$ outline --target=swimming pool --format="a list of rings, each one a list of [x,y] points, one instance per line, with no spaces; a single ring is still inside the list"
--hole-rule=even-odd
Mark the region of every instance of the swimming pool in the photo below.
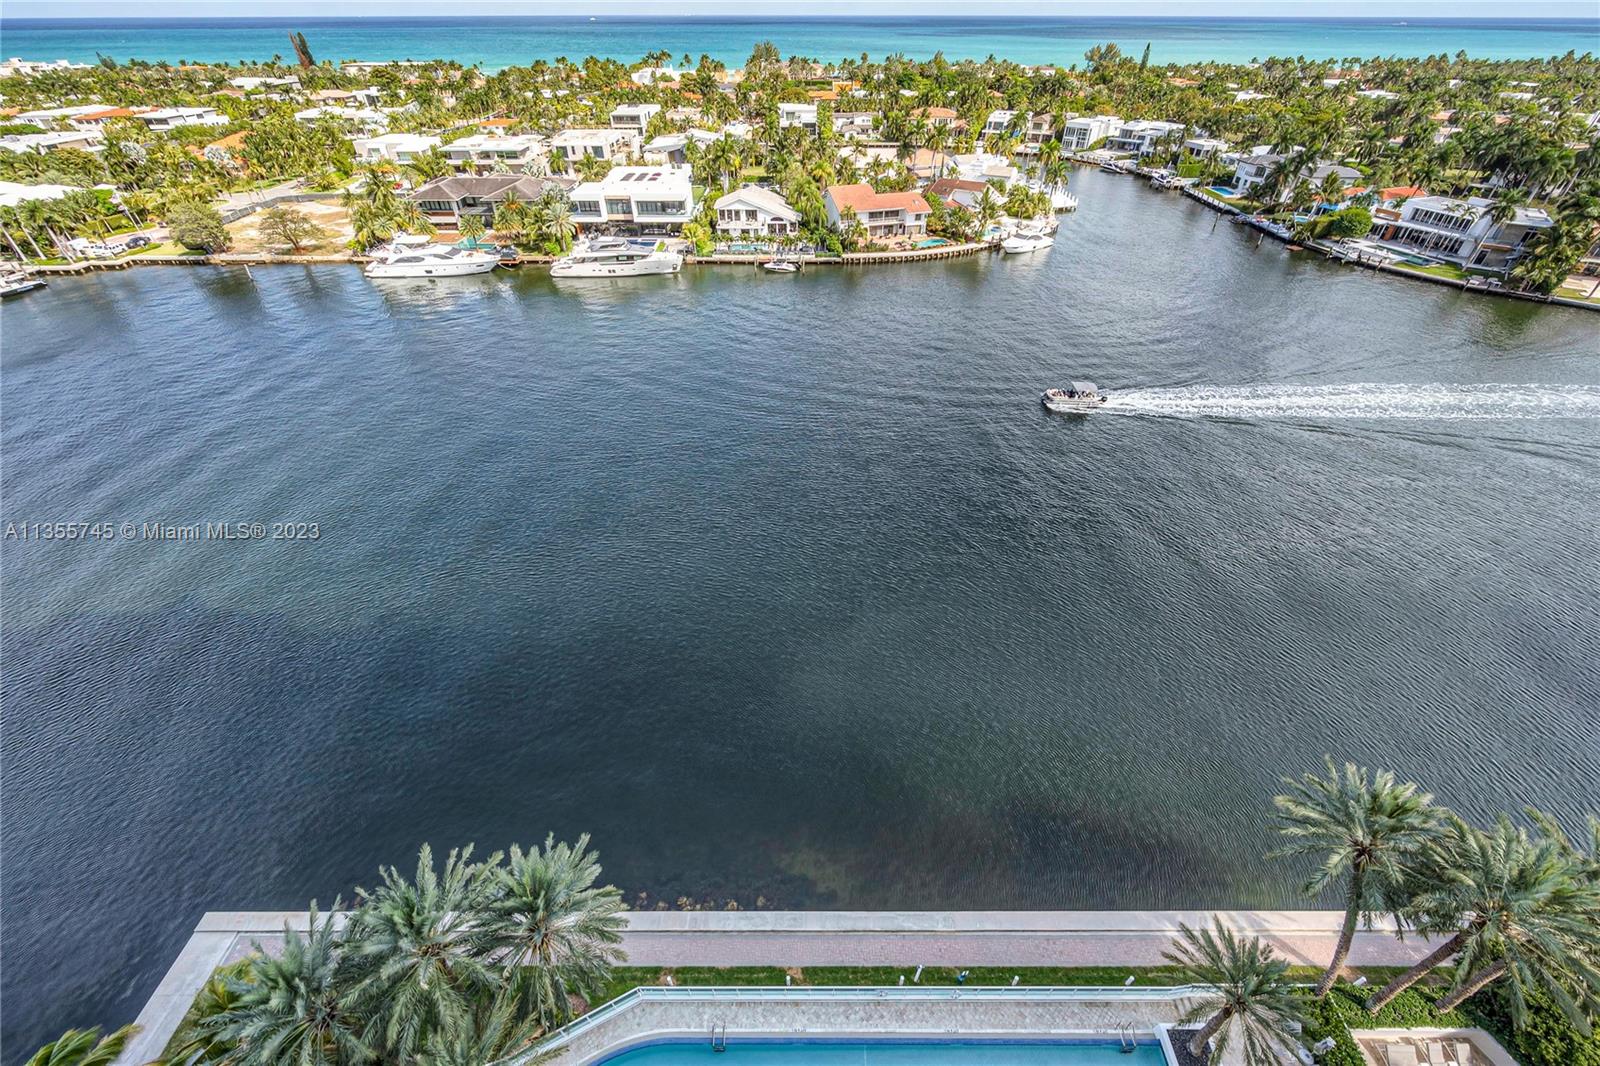
[[[941,238],[932,238],[918,242],[915,246],[918,249],[932,248],[946,245],[950,242]]]
[[[1220,196],[1232,198],[1238,195],[1234,189],[1228,187],[1218,186],[1209,186],[1208,190]]]
[[[928,1066],[1164,1066],[1164,1057],[1158,1044],[1141,1044],[1131,1053],[1122,1053],[1116,1043],[1043,1041],[813,1041],[771,1040],[733,1037],[728,1040],[726,1053],[713,1052],[707,1037],[689,1041],[664,1041],[626,1050],[603,1060],[606,1066],[707,1066],[714,1061],[721,1066]]]

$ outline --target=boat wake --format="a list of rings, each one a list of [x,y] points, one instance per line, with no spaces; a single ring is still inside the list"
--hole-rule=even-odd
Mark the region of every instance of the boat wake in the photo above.
[[[1569,385],[1355,384],[1320,386],[1283,385],[1110,390],[1104,412],[1176,417],[1295,418],[1319,420],[1368,419],[1455,420],[1600,419],[1600,386]]]

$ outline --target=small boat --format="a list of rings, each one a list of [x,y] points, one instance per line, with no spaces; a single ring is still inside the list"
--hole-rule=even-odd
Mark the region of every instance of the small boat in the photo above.
[[[556,260],[551,267],[551,277],[621,277],[668,274],[675,274],[681,269],[683,258],[680,254],[659,248],[652,243],[639,244],[623,238],[607,237],[581,242],[571,253]]]
[[[797,273],[800,267],[796,262],[779,258],[775,258],[761,264],[763,269],[775,273]]]
[[[8,297],[45,287],[47,283],[41,279],[29,275],[22,270],[0,272],[0,297]]]
[[[1054,244],[1054,237],[1041,230],[1027,230],[1018,232],[1002,241],[1001,248],[1006,254],[1022,254],[1047,249]]]
[[[402,236],[376,251],[363,272],[370,278],[456,277],[486,273],[493,270],[500,262],[499,253],[432,243],[423,238]]]
[[[1083,381],[1072,381],[1067,389],[1053,388],[1046,390],[1041,396],[1041,403],[1049,410],[1060,413],[1078,414],[1086,413],[1104,405],[1109,397],[1100,393],[1094,383]]]

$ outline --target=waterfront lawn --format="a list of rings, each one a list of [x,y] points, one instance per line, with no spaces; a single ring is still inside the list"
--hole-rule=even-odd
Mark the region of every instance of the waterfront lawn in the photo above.
[[[636,987],[664,985],[668,973],[677,987],[732,986],[782,986],[787,975],[795,974],[794,986],[875,987],[897,986],[903,976],[910,987],[916,966],[808,967],[793,969],[774,967],[684,967],[678,968],[618,967],[604,990],[590,1003],[591,1009],[622,995]],[[1096,967],[968,967],[966,986],[1009,986],[1016,976],[1019,986],[1092,987],[1121,987],[1129,976],[1135,977],[1134,987],[1169,987],[1183,982],[1177,970],[1170,966]],[[929,967],[924,967],[918,987],[957,987],[961,967]],[[1359,968],[1372,987],[1379,987],[1404,969],[1397,967]],[[1290,979],[1310,984],[1321,975],[1317,967],[1292,967]]]
[[[1422,274],[1426,274],[1457,281],[1464,281],[1468,275],[1461,268],[1448,264],[1441,264],[1430,266],[1419,266],[1401,262],[1393,264],[1399,270]]]

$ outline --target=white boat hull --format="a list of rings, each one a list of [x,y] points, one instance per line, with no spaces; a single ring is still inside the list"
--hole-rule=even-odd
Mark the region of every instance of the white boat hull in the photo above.
[[[1003,241],[1001,246],[1003,251],[1008,254],[1024,254],[1044,250],[1054,245],[1054,239],[1048,236],[1032,237],[1017,237],[1013,236]]]
[[[480,261],[404,264],[375,262],[368,264],[364,272],[368,278],[427,278],[456,277],[488,273],[498,265],[497,257]]]
[[[623,277],[675,274],[681,269],[682,259],[677,253],[660,253],[629,263],[585,262],[569,262],[559,261],[551,266],[551,276],[558,278],[590,278]]]

